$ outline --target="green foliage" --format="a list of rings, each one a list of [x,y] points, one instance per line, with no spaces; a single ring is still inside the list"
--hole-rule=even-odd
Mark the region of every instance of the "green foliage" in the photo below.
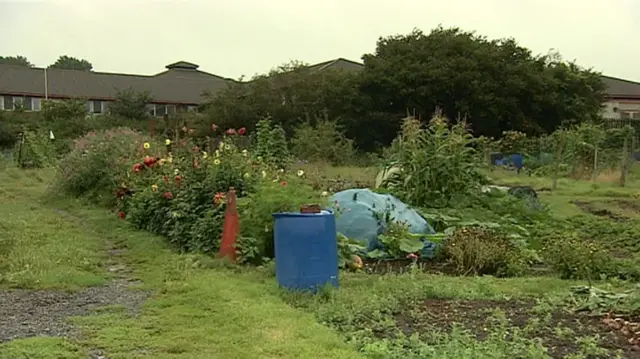
[[[42,168],[55,166],[57,162],[56,150],[54,145],[47,132],[41,130],[39,131],[26,131],[23,138],[20,139],[15,145],[12,156],[19,166],[25,168]]]
[[[259,263],[265,258],[273,258],[274,254],[273,231],[273,213],[290,212],[299,212],[301,205],[316,203],[320,204],[324,202],[315,191],[295,178],[282,177],[278,176],[272,180],[266,179],[260,186],[258,191],[249,195],[238,202],[240,217],[241,236],[252,238],[242,240],[239,246],[245,262]],[[248,243],[252,248],[245,247]]]
[[[386,182],[385,186],[407,202],[415,206],[441,207],[463,203],[476,196],[484,179],[480,172],[481,167],[476,157],[472,146],[474,139],[462,123],[455,124],[450,126],[445,118],[436,113],[427,127],[423,128],[419,121],[410,117],[405,119],[401,133],[393,143],[389,159],[390,167],[400,168]]]
[[[87,71],[91,71],[93,67],[91,63],[84,59],[80,59],[66,55],[62,55],[57,59],[55,63],[49,66],[49,68],[60,69],[78,70]]]
[[[53,186],[54,192],[63,193],[75,197],[85,196],[94,200],[105,200],[109,203],[114,203],[112,192],[120,185],[119,174],[126,172],[131,168],[128,161],[140,151],[144,137],[139,133],[126,128],[116,128],[109,130],[92,132],[76,140],[72,149],[61,161],[58,173]]]
[[[440,107],[448,118],[454,118],[461,114],[467,118],[476,135],[498,137],[503,130],[514,130],[528,133],[551,132],[566,120],[581,121],[598,118],[604,97],[605,86],[598,73],[583,69],[573,63],[565,63],[556,53],[545,56],[533,56],[531,51],[518,45],[514,39],[489,40],[482,36],[456,28],[436,27],[428,35],[417,29],[406,35],[396,35],[378,39],[375,53],[364,55],[363,90],[372,98],[377,110],[398,115],[403,114],[408,109],[422,116],[427,116]],[[421,77],[415,74],[428,74]]]
[[[525,268],[525,261],[520,250],[513,240],[504,234],[494,230],[480,227],[463,227],[454,231],[452,235],[446,239],[441,251],[442,255],[453,263],[458,273],[465,275],[486,275],[507,276],[521,274]]]
[[[256,144],[254,155],[260,162],[275,166],[278,168],[284,168],[290,158],[286,140],[286,136],[281,126],[277,125],[273,125],[269,118],[264,118],[258,122],[255,140]]]
[[[357,269],[359,263],[356,258],[357,254],[365,250],[365,246],[357,240],[351,239],[340,233],[337,234],[338,256],[338,264],[339,268],[345,268],[354,267]]]
[[[131,88],[123,90],[118,90],[114,101],[109,103],[108,112],[114,116],[132,120],[142,120],[149,117],[149,112],[146,106],[153,100],[149,92],[137,92]]]
[[[339,126],[335,121],[322,120],[313,125],[309,123],[305,123],[295,128],[291,139],[292,153],[299,159],[316,162],[321,161],[337,166],[348,164],[354,160],[356,156],[353,140],[347,138]]]
[[[34,65],[28,61],[26,57],[18,55],[19,56],[0,56],[0,64],[11,65],[23,66],[28,67],[33,67]]]
[[[600,244],[590,239],[562,236],[564,237],[551,237],[546,239],[542,252],[545,262],[557,273],[564,279],[584,279],[595,280],[599,279],[602,275],[606,276],[609,274],[613,264],[613,258],[609,252]]]

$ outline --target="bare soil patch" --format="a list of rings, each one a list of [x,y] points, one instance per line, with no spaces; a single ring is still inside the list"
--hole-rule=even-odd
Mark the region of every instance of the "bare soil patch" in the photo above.
[[[503,314],[509,328],[520,328],[520,334],[530,339],[539,338],[548,350],[551,358],[563,358],[569,355],[579,353],[581,349],[581,338],[600,337],[598,345],[612,355],[603,357],[614,357],[616,351],[620,351],[626,358],[640,358],[640,348],[629,334],[611,325],[610,320],[601,316],[578,313],[558,309],[542,313],[534,312],[535,302],[514,300],[510,301],[478,300],[449,300],[431,299],[396,316],[397,325],[407,334],[418,332],[427,334],[436,331],[450,332],[456,326],[466,329],[479,340],[484,340],[496,326],[496,318]],[[640,318],[625,318],[637,322]]]
[[[598,208],[591,203],[576,200],[572,202],[574,204],[584,211],[591,214],[602,217],[606,217],[612,220],[620,222],[624,221],[629,220],[629,218],[622,216],[611,211],[607,209]]]

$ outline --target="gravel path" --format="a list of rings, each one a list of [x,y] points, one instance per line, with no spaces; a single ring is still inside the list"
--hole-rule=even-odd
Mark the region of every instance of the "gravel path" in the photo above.
[[[144,301],[153,293],[146,291],[129,288],[140,283],[131,279],[130,268],[123,264],[121,257],[125,249],[115,248],[112,243],[105,243],[105,249],[110,254],[105,271],[111,272],[116,277],[104,285],[86,288],[82,290],[73,292],[50,290],[0,290],[0,343],[22,338],[26,338],[38,336],[51,336],[73,338],[80,334],[69,322],[69,317],[91,314],[93,310],[107,306],[122,306],[132,315],[137,315]],[[62,210],[56,210],[63,218],[81,224],[85,230],[93,232],[83,221],[66,211]],[[107,358],[101,355],[92,354],[91,358]]]
[[[0,291],[0,343],[15,339],[39,336],[48,336],[71,337],[75,336],[74,328],[68,321],[69,317],[89,314],[94,309],[106,306],[116,305],[123,306],[133,315],[137,314],[142,304],[148,296],[148,292],[130,289],[129,285],[136,284],[124,279],[116,279],[103,286],[92,287],[76,292],[51,291],[47,290],[32,291],[26,290]]]

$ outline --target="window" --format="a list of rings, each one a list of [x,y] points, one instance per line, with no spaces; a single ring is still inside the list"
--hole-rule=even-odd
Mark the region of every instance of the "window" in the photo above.
[[[24,97],[23,100],[22,105],[24,110],[27,111],[31,111],[33,110],[32,103],[33,102],[31,97]]]
[[[87,101],[86,104],[86,111],[87,113],[91,113],[92,111],[92,103],[91,101]]]
[[[4,108],[4,97],[2,96],[0,96],[0,110],[3,110]]]
[[[97,114],[103,113],[102,112],[102,101],[98,101],[94,100],[93,102],[92,100],[92,113]]]
[[[155,116],[161,117],[167,114],[167,107],[164,105],[155,105]]]
[[[640,111],[620,111],[620,118],[623,119],[640,119]]]
[[[105,101],[103,102],[102,103],[102,113],[108,113],[109,102]]]
[[[35,98],[31,98],[32,110],[35,111],[40,111],[41,109],[41,98],[33,97]]]
[[[175,114],[177,110],[177,109],[176,105],[167,105],[167,114]]]
[[[149,111],[149,114],[154,117],[156,116],[156,108],[154,104],[150,104],[146,106]]]
[[[188,106],[188,112],[197,112],[198,108],[197,106]]]
[[[13,97],[13,109],[16,110],[20,110],[24,108],[24,98],[22,97]]]

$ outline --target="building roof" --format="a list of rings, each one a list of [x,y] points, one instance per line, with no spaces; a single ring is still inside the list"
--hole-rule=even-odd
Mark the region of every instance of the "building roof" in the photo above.
[[[625,99],[640,99],[640,83],[631,81],[608,76],[601,76],[607,88],[606,92],[608,96],[612,98]]]
[[[148,91],[153,98],[154,102],[187,104],[198,104],[202,102],[202,95],[205,90],[215,92],[225,88],[232,80],[198,70],[198,65],[187,62],[181,61],[166,66],[167,70],[152,76],[60,69],[46,69],[48,96],[52,98],[64,98],[73,97],[110,100],[114,98],[118,90],[123,90],[130,88],[136,91]],[[18,95],[45,96],[45,69],[11,65],[0,65],[0,93]]]

